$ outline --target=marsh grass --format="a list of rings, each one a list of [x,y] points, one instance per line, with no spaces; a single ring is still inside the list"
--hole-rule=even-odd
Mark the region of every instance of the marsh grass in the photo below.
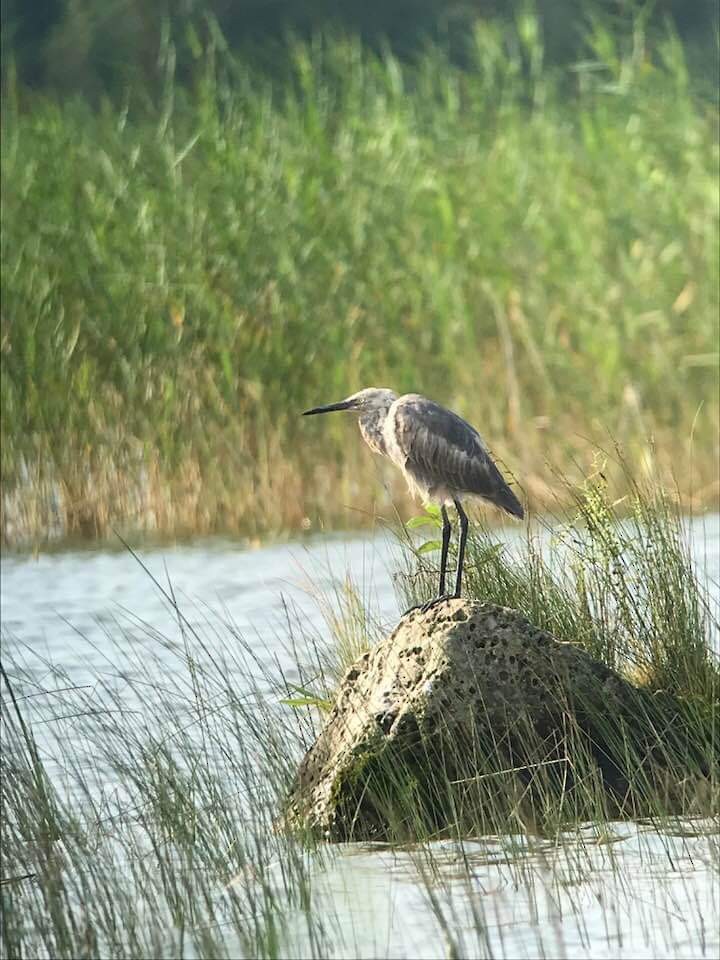
[[[523,611],[531,621],[560,639],[579,643],[601,662],[647,688],[710,703],[720,695],[717,657],[711,651],[717,644],[720,619],[715,585],[701,580],[697,573],[676,488],[666,489],[656,482],[636,481],[620,448],[609,453],[596,453],[595,468],[579,486],[558,474],[558,482],[564,486],[564,500],[572,505],[539,518],[537,524],[527,525],[521,550],[506,543],[480,521],[472,526],[467,551],[464,588],[469,596]],[[437,589],[437,552],[425,553],[413,534],[414,522],[407,528],[397,527],[405,548],[406,567],[395,578],[406,606],[433,595]],[[618,470],[623,473],[625,496],[614,498],[607,477]],[[422,518],[424,530],[440,528],[439,516],[432,511]],[[450,563],[456,562],[455,543],[451,541]],[[436,543],[430,535],[423,542]]]
[[[196,635],[191,638],[181,617],[179,641],[166,640],[165,659],[129,657],[118,684],[98,682],[90,692],[72,689],[72,682],[47,665],[48,676],[67,692],[47,697],[48,708],[36,722],[53,724],[54,761],[39,763],[39,745],[3,702],[3,809],[8,813],[3,839],[4,956],[94,957],[221,956],[283,956],[284,922],[309,910],[311,892],[304,845],[274,832],[276,800],[289,774],[290,745],[298,736],[287,709],[262,699],[252,683],[253,653],[245,649],[241,655],[246,683],[240,696],[226,682],[240,666],[221,659]],[[321,942],[331,918],[318,917],[307,924],[306,949],[314,955],[328,955]],[[16,676],[10,683],[34,690],[32,678]],[[19,705],[31,710],[32,699]]]
[[[615,34],[598,19],[587,35],[587,59],[564,73],[544,63],[542,32],[531,13],[512,25],[480,24],[469,39],[468,69],[462,71],[434,47],[410,65],[371,53],[353,38],[327,36],[289,50],[286,81],[273,83],[228,53],[218,33],[201,56],[196,85],[176,85],[172,48],[159,53],[164,94],[156,103],[136,93],[126,102],[92,109],[79,97],[59,103],[18,90],[7,74],[2,124],[2,536],[7,542],[24,543],[70,534],[109,535],[112,527],[176,534],[234,530],[251,536],[279,530],[356,525],[375,513],[378,484],[372,459],[340,421],[305,424],[299,411],[371,383],[423,392],[457,409],[479,427],[532,506],[551,505],[561,488],[546,462],[582,476],[607,431],[625,445],[637,475],[655,469],[704,504],[717,498],[717,140],[716,110],[691,89],[681,44],[671,34],[647,44],[640,18],[633,33]],[[380,508],[405,496],[394,478]],[[609,476],[611,487],[625,493],[620,472]]]
[[[373,624],[351,585],[340,585],[330,623],[346,652],[340,655],[289,607],[277,657],[245,638],[225,615],[206,610],[200,621],[180,608],[171,585],[155,582],[178,626],[170,635],[127,615],[106,628],[105,663],[91,684],[78,684],[72,674],[5,637],[2,709],[2,939],[3,957],[191,957],[376,956],[337,897],[327,897],[325,885],[346,854],[285,823],[283,811],[299,758],[316,737],[323,713],[309,705],[287,706],[299,688],[331,698],[345,657],[356,652],[364,624]],[[664,500],[650,499],[638,489],[633,519],[618,526],[598,475],[576,494],[578,511],[561,529],[584,579],[567,563],[562,578],[533,539],[519,559],[491,550],[485,533],[477,534],[469,558],[468,590],[483,598],[517,605],[558,635],[581,643],[605,661],[684,701],[687,710],[664,735],[663,752],[670,774],[667,785],[650,776],[643,757],[613,729],[635,772],[637,805],[620,810],[608,804],[585,740],[578,740],[570,784],[567,762],[539,752],[536,767],[512,763],[505,743],[459,743],[456,757],[436,757],[437,777],[421,783],[400,763],[386,773],[376,801],[392,826],[393,845],[368,848],[374,856],[389,848],[406,860],[435,925],[432,932],[453,956],[513,956],[513,942],[494,939],[503,926],[477,891],[483,854],[500,844],[509,884],[526,892],[529,901],[564,899],[571,915],[578,915],[582,886],[598,869],[612,879],[615,901],[624,906],[604,918],[606,937],[621,936],[624,907],[635,910],[626,861],[612,855],[615,818],[647,818],[645,828],[670,858],[667,830],[698,834],[703,857],[717,864],[717,844],[712,838],[718,786],[717,664],[706,647],[714,614],[689,560],[680,519]],[[417,556],[416,543],[405,546],[410,566],[400,585],[410,595],[422,594],[433,578],[429,553]],[[533,931],[539,953],[552,953],[564,933],[557,923]],[[650,564],[633,553],[631,530],[657,545]],[[682,821],[673,820],[680,770],[686,775]],[[452,809],[454,827],[438,832],[433,811]],[[694,937],[702,904],[680,913]],[[642,915],[650,943],[656,943],[658,926]],[[620,601],[632,597],[636,610],[632,620]],[[668,593],[661,604],[658,584]]]

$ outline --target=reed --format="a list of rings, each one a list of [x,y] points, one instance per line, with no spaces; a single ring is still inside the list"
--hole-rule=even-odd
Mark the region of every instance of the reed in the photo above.
[[[351,37],[327,36],[289,50],[287,77],[274,83],[226,50],[219,34],[202,53],[195,85],[176,84],[170,45],[161,54],[162,97],[133,95],[122,105],[30,95],[6,76],[2,131],[2,536],[6,543],[42,542],[50,537],[152,531],[173,535],[223,530],[249,535],[354,524],[403,495],[393,479],[383,492],[372,460],[339,424],[308,425],[297,418],[302,409],[370,384],[422,391],[461,412],[482,428],[495,454],[518,479],[531,506],[548,507],[560,489],[547,462],[581,477],[608,433],[624,444],[636,474],[657,471],[700,505],[717,501],[717,149],[716,110],[692,89],[681,44],[670,34],[648,45],[639,24],[630,41],[596,23],[586,38],[588,57],[569,71],[545,64],[539,23],[529,15],[506,27],[481,22],[469,42],[469,67],[462,70],[432,46],[411,65],[372,53]],[[624,493],[621,473],[609,478],[616,493]]]

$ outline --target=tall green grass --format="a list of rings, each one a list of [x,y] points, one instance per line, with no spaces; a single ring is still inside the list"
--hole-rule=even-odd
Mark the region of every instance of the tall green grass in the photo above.
[[[176,533],[227,529],[248,533],[357,522],[377,503],[379,484],[371,459],[340,423],[306,424],[297,415],[311,403],[339,398],[368,383],[422,391],[456,408],[477,424],[535,506],[550,503],[555,485],[547,461],[566,471],[587,466],[594,444],[612,434],[641,472],[653,465],[704,504],[717,497],[718,146],[716,109],[692,92],[681,44],[671,35],[647,48],[639,26],[631,38],[615,36],[598,22],[587,38],[587,59],[568,72],[545,66],[539,23],[529,14],[510,27],[480,23],[471,39],[472,69],[460,70],[432,47],[413,66],[373,55],[352,39],[328,37],[289,49],[289,79],[274,85],[228,53],[219,34],[201,56],[201,78],[191,90],[175,84],[172,47],[160,51],[165,93],[157,103],[136,94],[93,110],[80,97],[59,103],[18,90],[6,76],[2,134],[2,531],[9,543],[72,532],[105,533],[111,525]]]
[[[288,707],[299,688],[333,698],[344,648],[357,650],[362,630],[376,631],[372,617],[350,598],[345,623],[336,611],[331,621],[341,652],[290,616],[286,641],[294,653],[292,674],[288,676],[222,617],[206,613],[204,624],[178,607],[172,587],[156,583],[177,620],[177,633],[166,637],[139,620],[116,624],[107,636],[108,667],[90,688],[78,684],[72,673],[15,643],[6,646],[2,679],[2,951],[6,957],[260,957],[361,955],[352,945],[359,932],[341,918],[341,897],[322,896],[344,851],[327,848],[301,832],[288,831],[282,813],[299,757],[315,738],[322,715],[308,706]],[[545,816],[533,821],[527,812],[527,770],[492,770],[457,791],[441,774],[429,788],[459,804],[454,848],[426,842],[396,850],[395,867],[405,859],[454,956],[514,956],[512,941],[490,944],[489,931],[499,922],[476,889],[479,866],[499,843],[511,883],[524,889],[531,902],[565,889],[572,914],[581,910],[583,885],[596,869],[617,888],[620,911],[606,913],[606,936],[622,936],[621,912],[638,909],[629,872],[638,862],[612,856],[615,831],[598,777],[582,780],[583,809],[595,811],[595,824],[577,823],[569,795],[559,804],[550,768],[533,777],[534,812],[546,804]],[[657,633],[657,664],[672,666],[665,689],[686,701],[687,756],[680,736],[667,736],[664,749],[675,770],[705,771],[706,796],[688,779],[686,813],[700,818],[718,808],[717,666],[706,646],[717,619],[691,566],[674,516],[644,499],[637,524],[658,543],[654,566],[618,564],[611,576],[627,581],[626,592],[615,586],[613,597],[633,596],[638,620],[652,621],[657,577],[666,583],[670,630]],[[624,610],[582,606],[587,593],[562,593],[538,551],[514,561],[497,552],[490,558],[481,536],[470,554],[468,588],[482,598],[517,602],[533,618],[545,617],[559,636],[584,644],[622,670],[635,670],[638,660],[615,641],[624,624]],[[656,842],[671,857],[669,833],[697,834],[699,856],[717,864],[716,820],[673,820],[662,790],[638,778]],[[590,565],[607,547],[609,506],[599,491],[584,498],[599,522],[576,525],[578,562]],[[428,822],[416,795],[397,813],[397,839],[428,835]],[[566,921],[537,928],[538,954],[572,946]],[[478,838],[474,855],[464,832],[468,823],[491,837],[486,848]],[[677,667],[697,660],[702,647],[705,683]],[[420,554],[421,565],[409,585],[424,592],[429,554]],[[697,907],[685,906],[689,937],[698,929]],[[659,889],[652,916],[672,903]],[[661,937],[660,925],[652,923],[651,943]],[[467,916],[462,905],[467,894],[473,907]],[[596,630],[610,631],[603,647]],[[660,677],[646,678],[655,690]]]
[[[578,486],[564,480],[568,506],[549,515],[536,526],[528,526],[520,550],[516,541],[504,544],[480,522],[470,529],[463,591],[483,601],[523,611],[531,621],[562,640],[580,643],[591,655],[637,684],[709,705],[720,697],[720,675],[717,658],[709,651],[717,645],[720,628],[720,606],[708,586],[699,580],[683,518],[675,497],[655,485],[636,481],[620,456],[599,457],[594,471]],[[407,605],[423,601],[437,592],[437,541],[433,539],[442,522],[432,507],[401,531],[406,563],[395,579]],[[624,474],[627,495],[616,501],[607,487],[612,464]],[[418,545],[411,531],[417,526],[433,532]],[[451,541],[449,564],[456,562],[456,542]]]

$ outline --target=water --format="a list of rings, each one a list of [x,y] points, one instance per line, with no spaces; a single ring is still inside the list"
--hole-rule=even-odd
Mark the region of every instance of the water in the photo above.
[[[277,632],[283,630],[288,602],[320,630],[325,628],[315,595],[332,593],[349,573],[362,598],[389,627],[397,620],[399,609],[392,583],[392,570],[396,568],[397,547],[389,537],[380,534],[374,537],[331,537],[249,550],[243,544],[221,539],[140,551],[145,570],[128,551],[83,549],[42,554],[38,558],[9,554],[4,556],[0,567],[1,581],[2,627],[11,650],[21,644],[70,669],[91,670],[103,667],[107,625],[129,613],[161,631],[175,631],[176,619],[150,575],[165,589],[171,583],[178,601],[195,626],[201,626],[210,611],[231,619],[242,632],[254,635],[259,649],[268,644],[277,653]],[[717,596],[720,579],[720,514],[698,519],[690,526],[689,535],[698,567]],[[512,528],[506,528],[497,535],[512,544]]]
[[[433,891],[450,923],[450,933],[462,956],[604,958],[708,957],[717,955],[719,895],[717,879],[717,838],[710,838],[715,853],[708,856],[708,825],[699,823],[684,836],[660,835],[652,825],[617,823],[602,837],[592,825],[558,843],[517,836],[458,843],[433,844]],[[352,958],[364,947],[363,956],[430,958],[448,955],[448,936],[439,930],[422,880],[422,858],[403,851],[373,850],[367,846],[347,851],[326,877],[322,895],[341,905],[340,922],[347,930],[362,931],[361,943],[338,944],[336,955]]]
[[[593,826],[560,844],[523,837],[499,837],[458,844],[434,844],[431,883],[426,882],[429,865],[423,853],[369,845],[341,847],[316,867],[315,905],[333,918],[332,956],[436,957],[449,955],[451,941],[466,956],[671,957],[715,956],[720,950],[717,838],[707,835],[712,825],[685,821],[676,831],[659,834],[653,825],[622,823],[601,837]],[[389,629],[399,613],[390,571],[396,566],[395,547],[384,536],[324,539],[251,550],[238,543],[219,539],[140,552],[144,568],[127,551],[71,550],[32,558],[8,554],[2,560],[2,618],[4,655],[24,669],[24,693],[58,687],[61,676],[78,685],[110,684],[122,665],[123,678],[139,676],[148,653],[163,667],[163,682],[172,686],[181,666],[172,651],[179,634],[177,614],[163,593],[172,590],[188,621],[213,651],[233,642],[225,627],[231,623],[266,669],[295,677],[295,658],[288,644],[288,622],[301,619],[305,630],[325,637],[328,628],[316,593],[339,596],[348,570],[362,599]],[[699,568],[715,586],[720,578],[720,516],[699,521],[689,530]],[[34,727],[42,749],[53,752],[52,725]],[[303,956],[303,922],[298,918],[294,955]],[[122,686],[128,708],[132,707],[130,687]],[[435,906],[429,902],[428,889],[434,890]]]
[[[190,625],[202,632],[214,616],[233,623],[252,642],[261,658],[281,657],[284,668],[293,666],[277,639],[285,628],[288,604],[319,630],[325,627],[317,602],[309,591],[331,592],[335,583],[350,571],[362,597],[390,622],[399,615],[389,570],[394,548],[387,539],[332,539],[249,550],[241,544],[219,539],[140,552],[144,568],[128,551],[73,551],[48,554],[32,559],[10,555],[2,561],[2,623],[10,650],[29,649],[51,663],[65,667],[80,683],[107,669],[107,630],[120,623],[129,639],[145,637],[144,627],[132,628],[133,621],[140,620],[167,636],[177,634],[177,618],[162,593],[170,585]]]

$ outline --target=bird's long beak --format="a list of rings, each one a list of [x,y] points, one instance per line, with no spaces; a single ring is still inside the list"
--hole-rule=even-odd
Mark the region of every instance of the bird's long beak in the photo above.
[[[303,416],[321,414],[336,411],[340,411],[350,409],[352,405],[351,401],[347,400],[313,408],[303,412]]]

